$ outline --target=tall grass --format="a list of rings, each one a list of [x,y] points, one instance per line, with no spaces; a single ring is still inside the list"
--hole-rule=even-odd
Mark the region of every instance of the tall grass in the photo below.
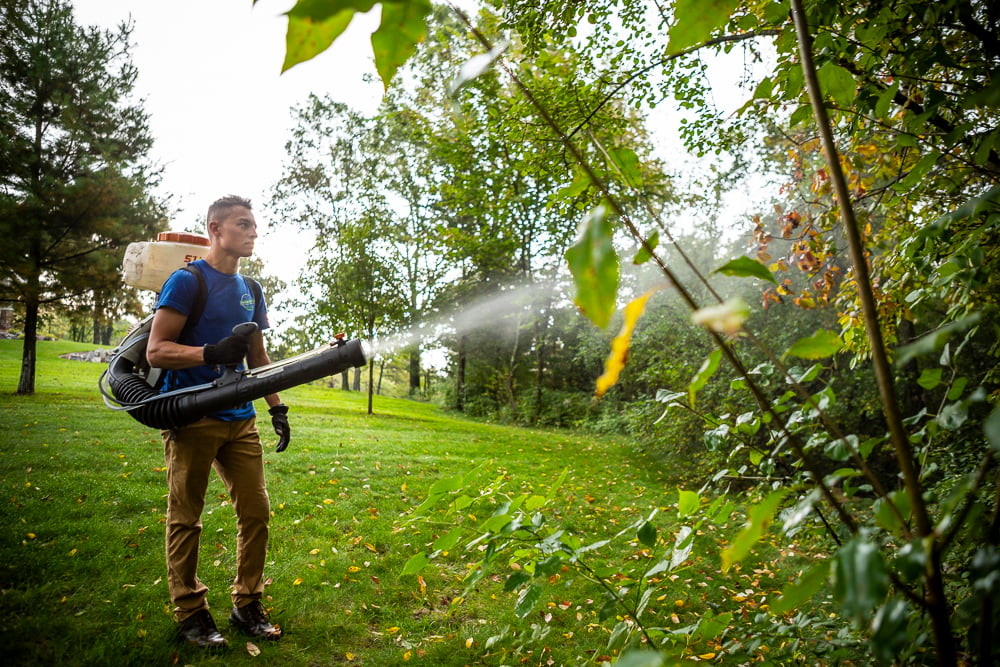
[[[205,512],[200,569],[216,619],[232,644],[226,651],[208,652],[175,644],[164,566],[165,472],[159,434],[104,406],[95,387],[102,365],[59,359],[60,354],[89,346],[60,342],[39,342],[36,395],[15,396],[21,344],[0,340],[0,615],[6,664],[228,664],[345,665],[575,664],[602,657],[606,637],[584,585],[567,586],[564,598],[543,603],[535,616],[518,620],[499,576],[485,579],[477,592],[449,614],[451,600],[460,593],[470,555],[454,553],[443,568],[429,569],[420,576],[399,576],[406,561],[436,538],[435,525],[406,522],[407,512],[422,501],[433,481],[483,465],[514,491],[546,492],[564,470],[570,471],[557,497],[559,520],[580,534],[601,534],[673,502],[676,480],[619,441],[589,439],[568,433],[517,429],[466,420],[419,402],[377,398],[374,415],[367,415],[365,396],[311,385],[284,392],[293,432],[291,447],[281,455],[273,452],[274,437],[265,437],[265,463],[273,514],[265,605],[287,634],[281,642],[252,646],[226,626],[235,554],[235,519],[221,482],[212,480]]]

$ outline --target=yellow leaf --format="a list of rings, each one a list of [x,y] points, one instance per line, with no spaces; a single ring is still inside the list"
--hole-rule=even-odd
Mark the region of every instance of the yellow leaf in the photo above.
[[[398,632],[399,632],[400,628],[397,626],[393,626],[388,628],[387,627],[386,632],[389,634],[394,634]]]
[[[355,655],[350,652],[346,652],[345,654],[345,658],[349,661],[353,661],[354,660],[354,656]]]
[[[297,586],[303,583],[303,579],[300,577],[298,578],[296,578],[293,583],[293,586]]]
[[[474,640],[471,636],[466,640],[465,644],[467,648],[471,648],[473,646]]]
[[[350,566],[346,569],[351,573],[356,573],[360,571],[360,567],[356,566]]]
[[[320,551],[317,547],[309,552],[310,555],[315,555],[319,553]]]
[[[412,651],[406,651],[403,657],[404,661],[408,661],[411,659],[412,655]]]
[[[699,655],[698,657],[703,660],[710,660],[712,659],[717,655],[713,652],[709,652],[711,653],[707,653]]]
[[[610,353],[605,363],[605,371],[597,380],[595,394],[597,398],[601,397],[612,387],[616,384],[628,358],[631,338],[638,318],[643,314],[648,300],[652,295],[663,287],[655,287],[627,304],[624,310],[624,320],[620,333],[612,340]]]
[[[32,539],[32,540],[36,538],[36,536],[34,533],[28,532],[27,535],[28,539]]]
[[[364,547],[370,551],[377,553],[377,550],[375,546],[370,543],[365,543]]]
[[[335,502],[331,499],[327,498],[328,499],[324,499],[323,503],[326,504],[332,504]]]

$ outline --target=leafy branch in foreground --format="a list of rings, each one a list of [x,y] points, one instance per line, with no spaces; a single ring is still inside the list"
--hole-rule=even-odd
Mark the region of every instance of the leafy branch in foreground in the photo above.
[[[795,2],[744,8],[733,2],[712,2],[704,14],[677,12],[668,43],[679,51],[712,39],[724,28],[775,26],[780,75],[762,81],[754,98],[770,105],[796,104],[790,118],[793,127],[814,113],[828,163],[822,177],[840,208],[852,272],[844,282],[841,304],[861,313],[845,313],[845,331],[807,335],[783,355],[765,352],[770,362],[752,368],[742,361],[740,342],[759,343],[745,325],[745,309],[718,304],[704,310],[659,253],[654,236],[643,235],[609,185],[530,89],[501,59],[497,61],[586,176],[601,207],[585,219],[580,242],[567,257],[578,281],[578,303],[599,326],[608,323],[617,297],[617,261],[611,237],[622,228],[700,319],[717,348],[686,389],[690,401],[717,374],[722,357],[737,371],[732,390],[747,390],[756,407],[739,417],[718,416],[715,437],[728,442],[724,429],[757,423],[752,447],[731,451],[732,462],[768,473],[781,466],[794,482],[749,509],[747,527],[722,551],[726,568],[736,567],[765,541],[778,516],[786,533],[800,530],[813,515],[820,521],[829,556],[784,590],[777,612],[793,614],[829,582],[847,626],[867,634],[872,652],[885,662],[924,660],[932,650],[939,664],[956,665],[960,649],[987,665],[998,656],[989,643],[1000,623],[992,598],[997,594],[1000,498],[992,473],[1000,450],[996,411],[990,412],[995,370],[965,372],[960,365],[997,352],[990,316],[996,315],[991,278],[976,270],[995,252],[999,222],[994,191],[979,198],[986,204],[958,207],[981,182],[993,183],[997,130],[982,110],[995,108],[995,93],[971,77],[954,86],[933,83],[906,63],[906,53],[893,51],[891,64],[901,72],[887,88],[834,61],[850,53],[872,73],[876,46],[895,45],[888,31],[910,32],[928,17],[942,26],[956,11],[963,36],[979,37],[995,20],[976,5],[936,4],[933,10],[907,6],[914,18],[877,7],[876,20],[833,17],[834,8]],[[888,204],[899,205],[910,192],[915,203],[901,208],[914,218],[897,228],[917,227],[934,211],[955,211],[904,240],[901,254],[889,240],[885,257],[876,257],[877,230],[856,217],[853,203],[866,196],[867,184],[845,180],[834,131],[850,133],[872,118],[897,132],[895,147],[905,149],[940,140],[923,155],[906,155],[880,192],[896,192]],[[880,420],[845,433],[827,415],[839,399],[833,367],[841,347],[854,353],[853,364],[871,355],[879,392]],[[885,336],[886,302],[869,276],[878,267],[884,283],[918,284],[899,301],[933,314],[922,320],[908,313],[908,326],[920,321],[927,332],[909,347],[892,350]],[[518,525],[505,509],[481,536],[484,551],[529,542],[548,560],[583,547],[569,542],[562,547],[522,516]],[[917,364],[917,385],[929,394],[923,405],[904,410],[894,383],[904,364]],[[943,172],[939,193],[912,190],[954,151],[956,163],[975,170]],[[726,264],[721,272],[736,277],[767,277],[751,260]],[[915,66],[956,70],[932,44]],[[636,633],[625,629],[613,636],[642,638],[658,647],[669,643],[649,628]],[[620,371],[628,349],[627,329],[618,340],[609,367]],[[847,109],[856,102],[875,114],[829,118],[826,108]],[[521,590],[518,605],[525,609],[537,593],[533,576]],[[815,362],[810,370],[784,366],[789,354]],[[875,472],[874,460],[891,461],[900,478]],[[950,115],[967,119],[941,136],[941,119]],[[840,522],[834,525],[815,509],[820,501],[832,508]],[[800,248],[804,272],[818,266],[808,247]],[[859,154],[876,144],[861,132],[853,144]],[[494,542],[492,531],[515,525],[505,543]],[[466,19],[487,52],[500,52]],[[976,77],[983,69],[961,61],[963,76]],[[727,651],[752,650],[748,642],[733,641]],[[864,344],[855,335],[855,322],[864,323]],[[776,370],[781,382],[766,384],[762,380]],[[431,560],[427,553],[414,557],[413,567]],[[885,443],[892,447],[891,459],[880,458]],[[967,146],[976,152],[971,160],[960,155]],[[828,60],[814,65],[814,51]],[[899,224],[888,211],[881,218]],[[921,254],[929,255],[921,274]]]

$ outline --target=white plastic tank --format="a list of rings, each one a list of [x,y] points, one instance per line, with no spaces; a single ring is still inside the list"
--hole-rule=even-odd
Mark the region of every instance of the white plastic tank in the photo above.
[[[123,261],[123,272],[124,282],[130,286],[159,292],[163,284],[172,272],[193,261],[204,258],[210,246],[210,240],[205,236],[184,232],[168,232],[161,232],[155,242],[139,242],[128,244]]]

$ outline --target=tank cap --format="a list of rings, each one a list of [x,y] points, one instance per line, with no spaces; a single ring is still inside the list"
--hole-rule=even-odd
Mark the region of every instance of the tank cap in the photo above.
[[[206,237],[201,235],[185,232],[178,232],[166,231],[158,234],[157,241],[162,241],[182,243],[203,246],[210,246],[210,240]]]

